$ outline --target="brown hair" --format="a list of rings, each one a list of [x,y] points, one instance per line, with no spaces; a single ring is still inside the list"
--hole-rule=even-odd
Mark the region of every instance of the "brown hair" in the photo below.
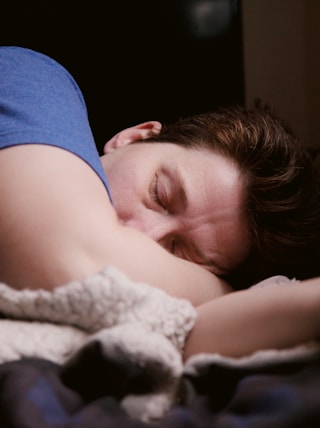
[[[254,107],[249,109],[239,106],[234,106],[207,113],[179,119],[177,122],[164,126],[160,133],[145,140],[147,142],[169,142],[192,148],[206,148],[221,154],[235,161],[245,178],[246,188],[245,212],[252,239],[252,251],[244,264],[226,278],[237,288],[242,288],[271,275],[280,274],[301,279],[320,275],[320,209],[319,176],[307,151],[302,148],[300,142],[286,123],[282,120],[267,106],[257,101]]]

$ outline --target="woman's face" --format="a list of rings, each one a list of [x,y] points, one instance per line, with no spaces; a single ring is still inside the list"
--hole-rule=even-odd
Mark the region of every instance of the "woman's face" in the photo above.
[[[105,154],[101,159],[109,181],[115,209],[121,222],[145,233],[173,254],[203,266],[217,275],[223,275],[237,266],[247,255],[250,243],[242,208],[244,185],[243,179],[237,167],[228,159],[218,154],[202,149],[195,150],[168,143],[141,143],[129,144],[127,138],[126,143],[105,145]]]

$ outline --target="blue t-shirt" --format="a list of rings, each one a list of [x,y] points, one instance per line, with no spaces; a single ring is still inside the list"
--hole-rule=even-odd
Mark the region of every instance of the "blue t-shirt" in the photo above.
[[[32,143],[38,143],[60,147],[80,157],[96,172],[104,184],[111,200],[109,184],[103,169],[88,120],[87,110],[83,96],[77,84],[69,72],[58,63],[45,55],[26,48],[6,46],[0,48],[0,149],[11,146]]]

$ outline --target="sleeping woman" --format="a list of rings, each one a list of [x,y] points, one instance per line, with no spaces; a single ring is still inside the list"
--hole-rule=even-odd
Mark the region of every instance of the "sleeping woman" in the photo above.
[[[144,281],[174,296],[188,299],[197,308],[198,318],[185,344],[184,358],[199,352],[217,352],[238,357],[258,349],[290,346],[320,337],[320,276],[319,268],[320,210],[319,179],[311,161],[287,126],[267,108],[259,105],[251,109],[236,107],[183,119],[164,127],[157,121],[148,121],[123,130],[106,143],[103,154],[99,156],[93,138],[82,93],[71,75],[58,63],[43,54],[19,47],[1,47],[0,55],[0,281],[15,288],[52,289],[72,280],[80,280],[110,265],[117,267],[135,281]],[[249,288],[255,283],[276,273],[300,280],[280,287]]]

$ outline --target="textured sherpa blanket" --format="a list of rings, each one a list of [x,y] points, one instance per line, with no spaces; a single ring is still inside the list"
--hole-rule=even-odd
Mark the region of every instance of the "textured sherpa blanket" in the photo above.
[[[0,312],[4,318],[0,320],[0,363],[28,357],[41,357],[71,367],[75,366],[77,371],[82,365],[91,364],[96,365],[102,358],[105,364],[121,372],[127,371],[139,383],[138,369],[147,373],[149,387],[145,387],[142,401],[140,390],[138,400],[134,395],[124,398],[123,405],[130,413],[144,420],[159,419],[172,404],[183,368],[181,353],[187,335],[193,326],[196,315],[194,308],[187,300],[179,299],[170,296],[161,290],[143,283],[133,282],[117,269],[110,267],[83,280],[68,283],[51,291],[41,290],[15,290],[0,282]],[[134,393],[140,385],[131,387]],[[91,354],[95,354],[94,362]]]
[[[75,372],[78,377],[77,388],[83,388],[83,395],[91,396],[90,369],[101,369],[101,374],[108,372],[118,373],[120,385],[114,385],[114,395],[121,399],[123,407],[133,416],[145,421],[151,421],[161,418],[175,401],[179,390],[179,381],[183,375],[195,375],[213,362],[224,365],[245,367],[269,364],[285,360],[308,359],[319,354],[318,344],[306,344],[293,349],[281,351],[272,350],[259,352],[246,358],[238,359],[227,358],[214,354],[203,354],[193,357],[184,366],[181,356],[186,337],[194,325],[197,313],[187,300],[172,297],[160,290],[144,283],[134,282],[116,269],[108,266],[105,270],[82,281],[70,282],[51,291],[39,290],[15,290],[5,284],[0,284],[0,312],[3,316],[0,320],[0,363],[31,357],[40,357],[64,365],[69,373]],[[126,378],[126,392],[120,390]]]

